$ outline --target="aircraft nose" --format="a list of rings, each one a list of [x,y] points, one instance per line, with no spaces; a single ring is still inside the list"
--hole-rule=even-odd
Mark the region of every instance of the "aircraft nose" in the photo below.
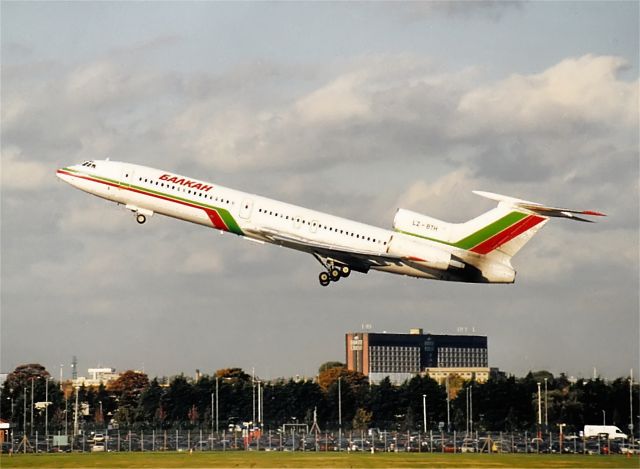
[[[70,182],[71,177],[70,173],[65,169],[67,168],[61,168],[56,171],[56,176],[60,179],[65,182]]]

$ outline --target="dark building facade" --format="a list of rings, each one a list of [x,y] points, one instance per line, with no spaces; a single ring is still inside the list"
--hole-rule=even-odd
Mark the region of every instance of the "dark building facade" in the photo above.
[[[412,329],[410,334],[400,334],[357,332],[346,334],[346,362],[349,370],[358,371],[376,381],[388,375],[395,381],[401,381],[419,373],[425,373],[442,378],[453,372],[464,377],[483,378],[489,374],[488,361],[488,342],[486,336],[424,334],[421,329]]]

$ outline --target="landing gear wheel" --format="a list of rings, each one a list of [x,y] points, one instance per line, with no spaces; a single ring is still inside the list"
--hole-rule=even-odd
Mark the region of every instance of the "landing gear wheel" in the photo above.
[[[331,281],[328,273],[326,272],[321,272],[319,275],[319,280],[321,285],[324,286],[328,286],[330,282]]]
[[[136,221],[140,224],[144,224],[146,221],[146,216],[142,214],[137,214],[136,217]]]
[[[340,270],[334,267],[330,269],[329,274],[331,278],[332,281],[337,281],[340,279],[341,275],[341,274]]]
[[[351,268],[348,266],[345,265],[340,267],[340,272],[341,276],[345,278],[349,276],[351,272]]]

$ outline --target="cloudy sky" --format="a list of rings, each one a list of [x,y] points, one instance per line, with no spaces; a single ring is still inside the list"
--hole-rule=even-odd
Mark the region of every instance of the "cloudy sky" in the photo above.
[[[165,375],[238,366],[264,377],[314,375],[321,362],[344,359],[344,332],[362,330],[402,332],[417,326],[434,333],[475,332],[489,337],[490,365],[518,375],[541,368],[576,376],[621,376],[638,367],[639,344],[639,131],[638,2],[411,3],[1,2],[2,52],[1,372],[26,362],[42,362],[56,377],[61,363],[67,376],[72,355],[77,355],[81,374],[98,365]],[[463,221],[493,207],[470,192],[478,188],[554,205],[599,210],[610,216],[595,225],[553,219],[513,261],[519,273],[515,286],[468,285],[420,280],[372,272],[323,288],[316,281],[320,266],[311,256],[271,246],[262,246],[169,218],[155,217],[141,227],[125,209],[76,190],[56,179],[54,169],[84,160],[109,158],[161,168],[389,228],[396,208],[403,207],[454,222]]]

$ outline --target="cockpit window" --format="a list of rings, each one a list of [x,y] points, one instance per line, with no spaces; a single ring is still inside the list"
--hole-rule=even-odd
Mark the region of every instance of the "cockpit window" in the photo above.
[[[82,166],[93,168],[96,168],[96,166],[94,162],[92,161],[84,161],[86,162],[82,163]]]

